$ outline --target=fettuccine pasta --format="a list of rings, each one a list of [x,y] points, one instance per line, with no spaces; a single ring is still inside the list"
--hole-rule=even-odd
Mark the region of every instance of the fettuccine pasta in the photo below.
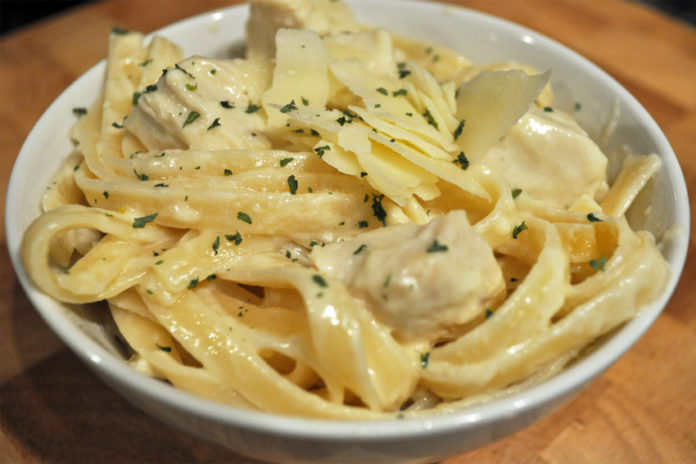
[[[360,419],[406,416],[447,410],[490,399],[555,374],[598,338],[624,323],[660,294],[669,272],[651,234],[632,230],[623,214],[660,166],[658,155],[629,156],[618,179],[609,187],[606,177],[607,157],[568,114],[554,107],[548,72],[517,63],[475,64],[451,50],[359,24],[342,2],[258,0],[251,3],[245,58],[184,57],[180,48],[166,39],[115,28],[111,34],[103,92],[92,106],[83,110],[70,135],[76,144],[44,195],[43,212],[25,233],[21,255],[32,279],[43,292],[65,303],[105,302],[136,370],[213,401],[275,413],[322,418]]]

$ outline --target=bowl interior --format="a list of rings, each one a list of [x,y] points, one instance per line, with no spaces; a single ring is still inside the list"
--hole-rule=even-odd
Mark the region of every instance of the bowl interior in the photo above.
[[[98,373],[169,405],[227,424],[235,424],[286,435],[341,437],[347,441],[361,436],[374,439],[435,431],[502,419],[558,396],[586,382],[604,370],[637,340],[662,310],[675,287],[686,256],[689,227],[688,199],[683,177],[672,149],[654,121],[630,94],[604,72],[577,54],[541,35],[516,25],[476,12],[433,3],[356,0],[350,2],[360,20],[398,33],[448,46],[477,62],[511,60],[527,63],[543,71],[551,68],[557,107],[571,113],[613,160],[619,160],[627,150],[639,154],[656,153],[663,158],[663,167],[651,188],[643,193],[629,215],[633,227],[650,230],[662,242],[661,249],[672,268],[672,276],[664,295],[634,319],[605,340],[599,348],[557,376],[539,385],[493,402],[425,420],[409,419],[401,421],[347,423],[289,418],[225,407],[174,389],[162,383],[135,373],[126,364],[112,334],[94,313],[60,304],[37,291],[30,282],[19,257],[22,233],[39,213],[40,198],[52,175],[72,148],[67,135],[73,122],[71,108],[86,105],[98,96],[105,63],[100,63],[75,82],[50,106],[29,135],[16,161],[9,184],[6,209],[7,243],[19,279],[34,305],[48,323],[69,346]],[[247,7],[238,6],[198,16],[163,29],[159,33],[182,45],[186,53],[225,57],[242,42]],[[601,139],[602,131],[611,120],[617,127],[605,139]],[[581,111],[575,111],[575,103],[581,103]]]

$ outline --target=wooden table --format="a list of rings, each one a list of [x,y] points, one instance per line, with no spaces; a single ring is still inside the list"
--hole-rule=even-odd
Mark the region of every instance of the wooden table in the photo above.
[[[142,413],[103,384],[55,337],[32,308],[14,276],[5,246],[0,249],[0,462],[246,462],[250,461],[173,429]],[[696,236],[692,233],[687,264],[680,284],[665,312],[632,350],[569,405],[518,434],[474,452],[447,460],[447,464],[493,462],[606,463],[696,463],[696,293],[690,285],[696,278]],[[665,132],[679,158],[691,191],[696,190],[696,30],[640,5],[616,0],[461,0],[459,4],[503,17],[544,33],[578,51],[610,73],[641,101]],[[5,242],[4,213],[5,192],[12,164],[26,135],[42,113],[67,85],[106,55],[106,35],[114,24],[148,33],[176,20],[233,3],[228,1],[154,0],[113,0],[82,7],[4,37],[0,42],[0,179],[3,210],[0,235]],[[692,208],[692,231],[696,225]]]

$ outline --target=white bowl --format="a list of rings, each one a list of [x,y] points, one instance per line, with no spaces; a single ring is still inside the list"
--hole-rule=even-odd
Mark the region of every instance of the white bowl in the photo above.
[[[623,87],[596,66],[569,49],[537,33],[505,21],[473,11],[431,3],[405,2],[401,0],[350,0],[361,21],[385,27],[400,34],[430,40],[453,48],[476,61],[514,60],[531,64],[541,70],[551,69],[557,107],[570,111],[578,101],[583,109],[574,115],[595,141],[617,110],[616,128],[602,146],[610,154],[625,143],[636,153],[658,153],[664,164],[649,194],[645,193],[629,216],[634,227],[650,229],[660,241],[670,226],[675,225],[660,247],[672,270],[667,289],[659,299],[601,343],[599,348],[551,379],[513,395],[456,412],[423,418],[369,422],[348,422],[292,418],[224,406],[175,389],[164,383],[138,374],[126,364],[109,333],[99,323],[79,310],[59,303],[39,292],[31,283],[18,255],[23,232],[39,213],[40,198],[50,178],[71,148],[67,134],[72,123],[71,108],[86,105],[97,97],[105,67],[102,61],[69,87],[48,109],[29,135],[15,163],[9,184],[6,209],[7,243],[18,277],[29,297],[49,325],[78,356],[116,390],[154,416],[201,437],[252,457],[281,462],[423,462],[459,454],[512,434],[563,404],[612,364],[638,340],[664,308],[678,280],[686,256],[689,232],[689,205],[684,179],[670,145],[651,116]],[[242,40],[247,10],[243,5],[196,16],[163,29],[158,32],[183,46],[186,53],[223,56]]]

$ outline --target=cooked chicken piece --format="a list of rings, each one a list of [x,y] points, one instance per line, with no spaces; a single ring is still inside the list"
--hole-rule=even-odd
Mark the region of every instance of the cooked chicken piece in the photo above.
[[[261,60],[219,60],[195,56],[183,60],[174,67],[167,69],[156,84],[144,88],[135,107],[125,122],[125,128],[139,139],[147,150],[161,150],[172,148],[215,149],[266,147],[271,146],[262,133],[265,126],[265,118],[258,112],[261,95],[270,85],[271,63]]]
[[[570,116],[558,110],[542,109],[532,106],[528,112],[513,126],[502,140],[488,150],[480,162],[483,168],[502,176],[513,189],[521,189],[523,193],[533,199],[562,208],[566,208],[583,195],[593,198],[607,190],[605,178],[607,159],[599,148]]]
[[[459,327],[485,311],[504,297],[505,289],[502,273],[487,242],[469,225],[465,211],[454,211],[423,226],[412,224],[396,225],[367,232],[349,240],[313,249],[311,258],[316,267],[325,274],[343,281],[355,297],[364,300],[377,319],[393,328],[396,336],[408,341],[430,342],[445,338]]]

